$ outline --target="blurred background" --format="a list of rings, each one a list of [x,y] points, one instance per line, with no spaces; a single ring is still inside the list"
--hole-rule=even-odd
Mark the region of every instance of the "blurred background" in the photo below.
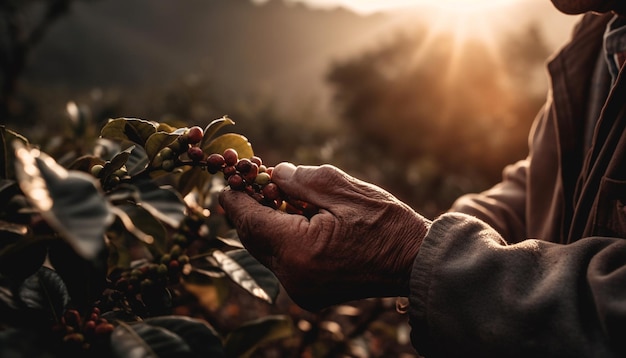
[[[175,126],[205,125],[227,114],[237,124],[227,130],[247,136],[255,152],[270,166],[286,160],[299,164],[333,164],[358,177],[382,186],[429,218],[443,212],[460,194],[484,190],[498,181],[504,166],[526,157],[529,128],[546,95],[548,83],[545,67],[547,59],[567,40],[578,17],[560,14],[548,0],[184,0],[1,0],[0,5],[0,124],[20,133],[60,161],[71,151],[87,150],[108,118],[129,117],[165,122]],[[248,295],[236,292],[220,307],[207,306],[200,309],[220,313],[213,323],[226,331],[251,318],[273,313],[288,313],[297,323],[303,344],[292,341],[267,349],[263,356],[317,356],[309,351],[285,354],[316,346],[307,342],[322,331],[334,345],[326,345],[325,352],[340,351],[336,342],[350,342],[359,357],[414,357],[406,318],[395,311],[395,299],[367,300],[315,315],[302,311],[285,295],[272,307],[247,299]]]
[[[284,160],[300,164],[332,163],[358,177],[379,184],[430,217],[442,211],[461,193],[485,189],[499,179],[502,166],[525,157],[528,129],[545,96],[547,81],[544,66],[546,60],[568,37],[576,18],[559,13],[548,0],[420,0],[415,1],[317,0],[41,0],[3,0],[0,19],[1,117],[3,124],[26,135],[33,142],[56,151],[54,134],[65,132],[77,113],[93,122],[92,136],[109,118],[130,117],[188,125],[203,125],[226,114],[237,123],[233,131],[247,136],[259,156],[272,165]]]

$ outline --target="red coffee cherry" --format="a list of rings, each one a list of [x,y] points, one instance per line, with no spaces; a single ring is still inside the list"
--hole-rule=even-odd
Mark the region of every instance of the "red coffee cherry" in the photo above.
[[[193,126],[188,130],[187,135],[187,140],[189,144],[194,144],[198,143],[202,140],[203,136],[203,130],[201,127],[197,126]]]
[[[191,160],[196,161],[196,162],[201,160],[204,159],[204,153],[202,149],[200,147],[194,146],[195,147],[190,147],[187,152],[188,155]]]
[[[223,156],[225,160],[226,165],[229,166],[233,166],[237,164],[238,160],[238,153],[235,149],[231,148],[227,148],[223,153]]]

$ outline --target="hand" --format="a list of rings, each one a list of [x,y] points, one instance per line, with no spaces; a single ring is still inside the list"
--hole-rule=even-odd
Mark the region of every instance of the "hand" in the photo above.
[[[407,296],[409,278],[413,263],[430,222],[383,189],[350,176],[331,165],[315,166],[297,166],[283,162],[274,168],[272,179],[287,196],[313,204],[319,208],[319,212],[309,219],[305,216],[290,214],[264,206],[244,192],[227,189],[220,194],[220,203],[233,223],[244,246],[263,264],[273,271],[291,298],[303,308],[313,311],[347,301],[372,297]]]

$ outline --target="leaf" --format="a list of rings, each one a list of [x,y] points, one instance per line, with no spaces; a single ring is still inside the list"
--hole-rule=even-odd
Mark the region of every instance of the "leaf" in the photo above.
[[[101,137],[104,138],[122,140],[129,140],[139,145],[144,146],[148,138],[157,131],[157,126],[154,122],[135,118],[117,118],[109,121],[101,130]]]
[[[21,189],[35,207],[40,210],[41,214],[47,223],[67,240],[78,253],[87,259],[94,259],[104,248],[104,234],[107,227],[113,221],[113,216],[96,180],[91,175],[77,171],[68,171],[56,163],[51,157],[36,149],[29,149],[24,146],[18,146],[16,153],[16,172]]]
[[[104,166],[99,175],[99,177],[103,178],[107,178],[119,169],[125,166],[130,157],[132,152],[135,148],[135,145],[133,145],[115,154],[111,159],[111,160],[104,164]]]
[[[42,311],[50,313],[50,318],[53,319],[61,316],[65,308],[70,301],[70,297],[65,283],[59,275],[52,269],[45,267],[41,267],[38,271],[23,282],[19,289],[18,296],[20,300],[27,308],[38,311]]]
[[[125,164],[129,176],[133,176],[137,175],[143,172],[148,166],[150,161],[144,148],[140,146],[136,146],[131,152],[130,155]]]
[[[244,247],[240,240],[238,235],[236,229],[233,228],[221,235],[217,235],[216,238],[221,241],[227,245],[240,249],[243,249]]]
[[[225,357],[221,338],[215,329],[207,323],[201,320],[183,316],[163,316],[150,318],[145,321],[148,324],[165,328],[179,336],[190,346],[192,351],[199,357]]]
[[[232,250],[227,253],[218,250],[212,251],[212,256],[216,261],[218,266],[236,283],[254,296],[272,304],[275,300],[279,292],[279,285],[278,281],[271,271],[261,264],[255,259],[245,250]]]
[[[175,316],[163,316],[163,317],[147,319],[143,322],[128,324],[120,322],[111,335],[111,346],[114,354],[118,357],[155,357],[163,358],[170,357],[174,358],[181,357],[224,357],[220,339],[212,328],[203,322],[191,318]]]
[[[211,178],[211,174],[201,168],[202,167],[195,166],[190,169],[183,172],[179,180],[178,186],[178,190],[183,197],[190,193],[195,188],[199,189],[203,189],[206,184]]]
[[[151,162],[158,153],[164,148],[175,141],[179,136],[178,134],[175,134],[163,132],[157,132],[148,138],[145,144],[145,150],[149,159]]]
[[[222,116],[224,117],[216,119],[210,123],[206,127],[203,132],[204,132],[203,138],[200,144],[200,148],[204,148],[204,144],[211,140],[216,133],[222,128],[228,125],[234,125],[235,123],[234,121],[226,116]]]
[[[232,148],[236,150],[239,155],[239,158],[251,158],[254,154],[251,145],[248,141],[247,138],[241,135],[232,133],[227,133],[218,137],[203,145],[202,150],[209,155],[213,153],[223,153],[225,149]]]
[[[155,217],[173,228],[178,228],[181,223],[186,217],[186,206],[184,201],[180,194],[174,190],[171,186],[162,186],[160,187],[153,183],[149,182],[145,182],[138,186],[141,205]]]
[[[122,140],[119,139],[113,140],[101,137],[96,140],[95,146],[94,144],[93,154],[104,161],[110,161],[113,157],[113,156],[121,151],[121,144]]]
[[[130,324],[119,322],[119,324],[113,331],[111,335],[111,346],[112,352],[115,357],[125,358],[130,357],[152,357],[156,358],[173,357],[192,357],[189,346],[187,346],[181,338],[160,327],[154,327],[142,322]]]
[[[239,357],[241,358],[248,357],[258,348],[264,344],[274,341],[291,337],[295,332],[291,318],[284,315],[273,315],[250,321],[235,329],[226,337],[224,344],[225,351],[228,357]]]
[[[165,250],[165,243],[167,235],[167,232],[164,226],[149,212],[141,206],[130,204],[118,205],[117,208],[123,210],[131,221],[133,225],[145,235],[149,236],[151,239],[148,243],[156,245],[159,251],[162,252]],[[142,241],[147,242],[143,238]]]
[[[15,156],[13,148],[13,142],[17,141],[27,146],[28,142],[26,138],[19,134],[6,128],[4,125],[0,125],[0,179],[15,179],[15,172],[14,168]]]
[[[72,170],[76,170],[84,172],[89,173],[92,167],[97,164],[104,165],[105,161],[100,158],[96,156],[90,155],[86,155],[78,158],[67,167],[67,169]]]

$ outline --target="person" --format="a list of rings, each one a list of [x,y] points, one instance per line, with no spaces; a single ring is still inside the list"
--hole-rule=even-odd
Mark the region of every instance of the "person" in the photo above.
[[[271,178],[288,195],[319,207],[319,212],[311,217],[289,214],[260,205],[245,193],[227,189],[220,194],[220,203],[234,224],[245,247],[277,276],[292,300],[311,312],[347,301],[371,297],[408,296],[412,343],[420,355],[430,357],[626,357],[626,93],[626,80],[622,64],[626,50],[626,3],[621,0],[552,0],[553,5],[564,14],[582,14],[569,42],[550,58],[547,66],[551,80],[547,100],[535,119],[529,138],[529,156],[504,168],[502,181],[484,193],[462,195],[448,211],[431,220],[418,213],[381,188],[355,178],[332,166],[295,166],[286,162],[276,166]]]

